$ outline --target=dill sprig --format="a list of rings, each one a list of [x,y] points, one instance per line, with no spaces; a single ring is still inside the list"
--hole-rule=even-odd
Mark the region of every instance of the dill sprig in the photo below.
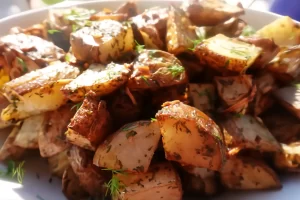
[[[18,165],[17,165],[15,161],[11,160],[9,160],[7,165],[7,169],[6,172],[0,171],[0,176],[3,177],[9,177],[14,179],[16,178],[18,182],[18,183],[22,184],[25,172],[23,168],[24,168],[25,161],[20,162]]]
[[[136,47],[135,48],[138,54],[139,53],[140,53],[144,50],[145,46],[146,45],[142,45],[140,44],[135,40]]]
[[[156,122],[158,120],[155,118],[151,118],[151,122]]]
[[[178,76],[182,73],[183,73],[185,69],[183,69],[185,68],[177,64],[173,65],[172,65],[167,68],[170,73],[171,71],[171,73],[173,77],[173,78]]]
[[[115,197],[119,192],[122,187],[124,187],[124,185],[119,179],[116,175],[119,174],[126,174],[123,169],[118,170],[110,169],[103,169],[101,170],[107,171],[111,171],[112,175],[112,177],[108,183],[105,183],[105,187],[107,188],[105,196],[107,196],[109,192],[111,196],[111,197]]]
[[[150,85],[147,78],[143,76],[141,76],[141,78],[149,87]]]
[[[56,33],[61,32],[61,31],[53,29],[49,30],[47,32],[52,35],[52,34]]]
[[[76,109],[76,111],[80,108],[83,102],[80,102],[71,107],[71,111],[72,110]]]
[[[246,25],[242,31],[242,34],[240,35],[245,36],[249,36],[254,35],[256,31],[255,32],[254,28],[248,25],[247,26]]]
[[[16,57],[18,62],[22,67],[22,71],[25,73],[28,72],[27,64],[25,62],[22,58],[18,57]]]

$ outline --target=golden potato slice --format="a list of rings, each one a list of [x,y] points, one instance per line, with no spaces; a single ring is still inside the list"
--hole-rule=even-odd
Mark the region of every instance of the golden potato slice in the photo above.
[[[120,174],[116,175],[120,182],[124,187],[120,191],[113,199],[116,200],[142,200],[140,199],[147,200],[161,199],[176,200],[181,200],[183,195],[180,178],[176,171],[170,163],[161,163],[159,164],[155,164],[150,167],[148,172],[144,173],[136,174],[130,174],[124,175]]]
[[[64,171],[70,166],[70,163],[67,156],[68,150],[68,149],[65,150],[53,156],[48,158],[49,169],[50,169],[51,174],[52,174],[60,178],[64,177],[63,176]]]
[[[185,0],[187,1],[183,1],[183,5],[182,6],[183,10],[187,12],[191,20],[195,25],[200,26],[214,26],[223,22],[231,18],[231,17],[235,17],[240,15],[244,13],[244,9],[241,7],[229,4],[222,0]]]
[[[169,53],[163,51],[157,50],[143,50],[136,59],[133,66],[133,72],[130,77],[127,84],[128,88],[133,90],[152,89],[157,89],[163,87],[167,87],[184,83],[187,81],[187,78],[184,67],[182,66],[180,61],[173,55]]]
[[[300,144],[299,142],[295,142],[288,145],[284,144],[280,144],[282,145],[283,152],[281,153],[276,153],[274,160],[274,163],[277,168],[282,170],[296,172],[300,172]]]
[[[171,5],[169,12],[169,14],[167,22],[167,32],[166,36],[167,48],[168,52],[169,52],[176,55],[184,52],[189,50],[189,49],[194,47],[194,43],[193,41],[197,39],[197,35],[196,34],[195,29],[192,25],[189,19],[183,11],[172,6]]]
[[[81,106],[77,111],[74,117],[72,118],[67,130],[66,135],[68,141],[73,144],[81,147],[87,149],[95,151],[97,147],[104,139],[110,130],[111,120],[110,115],[107,110],[105,101],[100,101],[100,103],[91,91],[86,96]]]
[[[41,114],[39,115],[32,116],[30,117],[25,119],[15,139],[14,144],[15,145],[21,147],[25,149],[37,149],[39,148],[38,137],[41,132],[44,131],[45,123],[44,124],[45,114]]]
[[[281,184],[275,172],[263,162],[259,160],[255,159],[238,157],[231,157],[226,163],[220,173],[221,181],[224,186],[229,189],[240,190],[255,190],[268,189],[281,188]]]
[[[211,67],[218,71],[223,72],[230,71],[240,73],[242,73],[246,71],[261,53],[262,49],[253,45],[237,40],[238,39],[229,38],[221,34],[215,36],[204,41],[198,45],[195,49],[195,53],[200,60],[201,63],[206,64]]]
[[[126,64],[122,65],[114,63],[110,63],[107,67],[99,64],[93,64],[79,76],[71,82],[62,88],[63,94],[70,99],[75,102],[82,101],[86,93],[90,90],[94,92],[99,96],[107,95],[113,92],[122,86],[128,79],[130,75],[131,71],[131,65]]]
[[[295,45],[300,44],[300,29],[299,25],[295,22],[290,17],[286,16],[280,18],[265,26],[256,32],[256,34],[262,37],[267,38],[273,39],[276,45],[283,46]]]
[[[123,126],[116,132],[112,135],[107,138],[98,148],[95,154],[93,162],[95,166],[103,167],[111,169],[125,169],[126,171],[139,173],[143,172],[147,172],[149,166],[152,159],[154,153],[157,148],[160,138],[160,131],[157,122],[145,121],[137,121]],[[130,157],[127,156],[130,154]]]
[[[91,63],[108,63],[119,58],[122,54],[134,50],[134,41],[132,29],[128,26],[124,26],[120,23],[116,21],[110,20],[103,20],[98,22],[93,22],[90,27],[85,27],[77,31],[72,33],[70,37],[70,41],[73,53],[76,58],[81,61],[85,61]]]
[[[282,151],[281,147],[274,137],[269,131],[263,124],[263,123],[259,121],[255,118],[249,115],[244,115],[240,116],[236,116],[228,119],[222,123],[223,127],[232,139],[233,147],[237,147],[241,149],[253,149],[258,150],[262,152],[280,152]]]
[[[214,170],[218,170],[221,168],[226,157],[225,152],[225,147],[223,143],[223,136],[220,129],[214,121],[197,109],[177,101],[165,103],[160,111],[155,115],[160,126],[166,159],[176,161],[183,165],[189,165],[197,167],[202,167]]]
[[[73,117],[75,113],[75,109],[72,109],[70,105],[66,105],[61,107],[58,110],[50,112],[45,113],[45,121],[44,119],[45,126],[44,130],[39,133],[38,138],[38,142],[39,146],[40,154],[43,157],[50,157],[55,155],[67,149],[71,145],[67,142],[65,133],[67,130],[67,126],[70,122],[71,118]]]

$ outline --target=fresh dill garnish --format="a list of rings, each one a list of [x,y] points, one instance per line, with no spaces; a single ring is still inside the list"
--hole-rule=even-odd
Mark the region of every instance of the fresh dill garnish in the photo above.
[[[72,32],[75,32],[81,28],[82,27],[77,24],[73,24],[72,27]]]
[[[147,78],[143,76],[141,76],[141,78],[149,87],[150,85]]]
[[[194,51],[198,44],[199,44],[205,40],[206,39],[205,36],[205,31],[202,29],[198,28],[197,30],[196,28],[197,39],[193,40],[190,39],[193,44],[193,47],[191,48],[189,48],[189,50]]]
[[[141,45],[135,40],[136,47],[135,48],[138,53],[140,53],[144,50],[145,46],[146,45]]]
[[[68,52],[65,56],[65,61],[70,62],[71,60],[71,56]]]
[[[20,162],[18,165],[17,165],[15,161],[11,160],[9,160],[7,165],[7,169],[6,172],[0,171],[0,176],[3,177],[9,177],[14,179],[15,178],[17,179],[18,183],[22,184],[24,176],[24,172],[25,173],[23,168],[24,168],[25,161]]]
[[[156,122],[158,120],[155,118],[151,118],[151,122]]]
[[[52,35],[52,34],[56,33],[61,32],[61,31],[53,29],[49,30],[47,32]]]
[[[109,181],[108,183],[105,183],[105,187],[107,188],[105,195],[106,197],[110,191],[111,198],[112,197],[114,197],[119,193],[120,189],[120,188],[124,187],[124,184],[120,182],[119,178],[115,175],[119,174],[123,174],[126,175],[126,171],[125,173],[124,170],[120,169],[122,170],[107,169],[103,169],[101,170],[107,171],[111,171],[112,175],[112,177]]]
[[[22,70],[24,73],[28,72],[27,64],[26,64],[22,58],[18,57],[16,57],[18,62],[22,67]]]
[[[244,36],[249,36],[254,35],[256,31],[255,32],[254,28],[248,25],[247,26],[246,25],[242,31],[241,35]]]
[[[177,64],[173,65],[172,65],[167,68],[168,70],[169,71],[170,71],[173,77],[173,78],[178,76],[182,73],[184,72],[184,67],[181,66]]]
[[[83,102],[80,102],[71,107],[71,111],[72,110],[76,109],[76,111],[80,108]]]

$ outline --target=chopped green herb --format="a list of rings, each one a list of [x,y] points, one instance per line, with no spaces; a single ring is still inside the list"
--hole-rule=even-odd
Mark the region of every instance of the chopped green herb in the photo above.
[[[198,44],[199,44],[205,40],[205,32],[201,29],[197,29],[196,33],[197,33],[198,38],[194,40],[191,40],[193,44],[193,47],[191,48],[189,48],[189,50],[194,51]]]
[[[111,197],[115,197],[119,192],[120,188],[124,187],[124,184],[120,182],[119,178],[116,176],[114,175],[121,174],[127,174],[123,171],[125,170],[119,170],[107,169],[103,169],[101,170],[107,171],[111,171],[112,173],[112,177],[108,183],[105,183],[105,187],[107,187],[106,193],[105,196],[107,196],[109,191],[110,191],[110,193]]]
[[[20,162],[17,166],[14,161],[10,160],[9,160],[7,165],[7,169],[6,172],[0,171],[0,176],[3,177],[7,177],[16,178],[18,182],[18,183],[22,184],[24,176],[24,169],[23,169],[25,161]]]
[[[145,46],[146,45],[141,45],[135,40],[136,47],[135,48],[138,53],[140,53],[144,50]]]
[[[151,122],[156,122],[158,120],[155,118],[151,118]]]
[[[132,130],[130,131],[127,133],[126,132],[126,137],[127,139],[131,137],[134,137],[137,133],[138,132]]]
[[[72,32],[75,32],[81,28],[82,27],[76,24],[73,24],[72,27]]]
[[[183,73],[185,69],[183,68],[185,67],[183,67],[178,64],[170,66],[166,69],[168,69],[168,71],[170,71],[173,77],[174,78],[178,76],[182,73]]]
[[[45,4],[50,5],[58,3],[63,1],[65,0],[42,0]]]
[[[56,33],[61,32],[61,31],[53,29],[52,30],[48,30],[47,32],[52,35],[52,34]]]
[[[76,111],[80,108],[83,102],[80,102],[71,107],[71,111],[72,110],[76,109]]]
[[[71,56],[68,52],[65,56],[65,61],[70,62],[71,60]]]
[[[141,78],[149,87],[150,85],[147,78],[143,76],[141,76]]]
[[[294,86],[298,89],[300,89],[300,83],[298,84],[294,84]]]
[[[244,36],[250,36],[254,34],[255,34],[256,30],[255,32],[254,28],[248,25],[246,26],[245,26],[243,30],[241,35]]]
[[[18,62],[22,67],[22,71],[25,73],[29,72],[28,71],[27,65],[22,58],[16,57],[18,61]]]

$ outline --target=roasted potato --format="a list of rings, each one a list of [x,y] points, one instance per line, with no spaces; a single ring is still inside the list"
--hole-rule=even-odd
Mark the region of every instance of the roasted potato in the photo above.
[[[76,58],[81,61],[85,61],[91,63],[108,63],[119,58],[122,54],[133,50],[134,46],[134,42],[133,33],[131,27],[123,25],[117,21],[109,20],[104,20],[97,22],[93,22],[90,27],[85,27],[77,31],[72,33],[70,37],[70,41],[73,53]]]
[[[70,166],[70,163],[67,156],[68,149],[62,151],[55,155],[48,158],[48,162],[50,171],[53,175],[55,175],[60,178],[64,177],[63,176],[64,171]]]
[[[79,148],[81,147],[72,146],[68,154],[68,158],[70,162],[70,164],[74,172],[78,177],[80,182],[80,185],[91,195],[95,197],[100,197],[104,195],[105,193],[105,189],[104,184],[107,180],[106,172],[98,168],[92,164],[92,156],[93,156],[92,152]]]
[[[35,24],[29,27],[24,29],[20,27],[14,27],[9,30],[9,33],[12,34],[16,34],[23,33],[27,35],[31,35],[39,37],[45,40],[48,40],[47,33],[47,31],[44,25],[42,24]]]
[[[95,92],[98,96],[102,96],[107,95],[113,92],[122,86],[128,79],[131,73],[131,65],[124,64],[122,65],[114,63],[111,63],[106,67],[100,64],[93,64],[79,76],[64,87],[61,90],[65,95],[67,97],[73,101],[76,102],[82,101],[87,92],[91,90],[91,91]]]
[[[104,139],[110,130],[111,120],[110,115],[107,110],[105,101],[98,101],[96,97],[95,98],[95,93],[89,92],[86,96],[82,104],[78,110],[68,126],[68,131],[67,129],[66,136],[68,141],[73,144],[89,150],[95,151],[97,147]]]
[[[228,4],[226,1],[220,0],[185,0],[187,1],[183,1],[182,8],[184,11],[188,13],[190,19],[195,25],[200,26],[214,26],[223,22],[233,17],[236,17],[244,13],[244,9],[240,7]]]
[[[156,117],[161,129],[162,139],[166,157],[166,159],[176,161],[183,165],[189,165],[197,167],[202,167],[214,170],[218,170],[222,167],[223,163],[226,158],[225,151],[225,147],[223,143],[223,136],[220,129],[215,122],[199,110],[190,106],[184,104],[178,101],[171,102],[168,102],[164,104],[162,109],[156,114]]]
[[[295,22],[290,17],[286,16],[280,18],[265,26],[256,32],[256,34],[264,38],[269,38],[273,40],[274,40],[275,44],[282,46],[296,45],[300,44],[300,29],[299,25]]]
[[[201,63],[206,64],[216,70],[221,72],[225,72],[229,71],[237,73],[244,73],[253,63],[261,53],[262,49],[253,45],[237,40],[238,39],[229,38],[221,34],[217,35],[204,41],[195,47],[195,53],[199,59]]]
[[[225,133],[223,134],[228,134],[231,139],[233,147],[237,147],[241,149],[252,149],[257,150],[263,152],[280,152],[282,151],[281,147],[274,137],[264,125],[258,119],[253,117],[249,115],[244,115],[240,116],[236,116],[229,118],[222,123]]]
[[[184,173],[182,179],[182,185],[184,193],[188,195],[189,196],[201,196],[206,193],[204,193],[205,187],[204,182],[201,177],[198,177],[188,173]]]
[[[145,121],[137,121],[123,126],[116,132],[112,135],[107,138],[98,148],[94,156],[93,163],[97,166],[112,169],[125,169],[126,171],[139,173],[143,172],[147,172],[149,166],[152,159],[154,153],[157,148],[160,138],[160,131],[157,122]],[[130,153],[130,159],[127,157]]]
[[[21,147],[25,149],[38,149],[39,147],[39,141],[38,143],[39,134],[44,131],[45,124],[44,122],[45,118],[45,114],[41,114],[39,115],[32,116],[28,118],[27,118],[23,121],[22,125],[15,139],[14,144],[15,145]]]
[[[253,159],[244,157],[232,157],[228,159],[225,165],[220,172],[221,181],[224,186],[229,189],[238,190],[253,190],[272,189],[281,188],[281,184],[275,172],[262,161],[257,159]]]
[[[114,11],[114,13],[121,14],[125,14],[127,18],[133,17],[137,15],[138,13],[138,11],[137,6],[135,2],[130,1],[128,2],[127,2],[121,5],[118,9]]]
[[[275,95],[281,104],[286,108],[294,115],[300,119],[300,89],[299,84],[297,84],[295,85],[289,86],[281,88],[275,91]]]
[[[283,152],[281,153],[276,153],[274,160],[275,167],[281,170],[296,172],[300,172],[300,144],[299,142],[295,142],[288,145],[284,144],[280,144],[282,145]]]
[[[157,50],[143,50],[136,59],[133,65],[133,72],[130,77],[127,84],[128,88],[134,90],[156,89],[162,87],[167,87],[184,83],[186,83],[187,79],[184,67],[182,67],[181,62],[173,55],[169,53],[163,51]]]
[[[197,38],[196,32],[189,19],[183,11],[179,9],[172,6],[171,5],[169,12],[167,23],[166,43],[168,52],[169,52],[176,55],[185,52],[194,47],[194,42]]]
[[[73,109],[70,105],[61,106],[58,110],[50,112],[45,113],[44,123],[45,125],[44,129],[39,133],[38,138],[39,149],[41,157],[50,157],[55,155],[65,150],[70,147],[70,144],[67,142],[65,133],[67,130],[67,126],[70,122],[71,118],[73,117],[75,113],[75,109]]]
[[[0,110],[2,110],[9,105],[9,102],[3,94],[0,94]],[[3,129],[13,125],[12,121],[6,121],[2,120],[1,116],[0,118],[0,129]],[[0,87],[1,89],[1,85]]]
[[[124,185],[123,187],[115,197],[112,198],[115,200],[142,200],[140,199],[147,200],[160,199],[177,200],[181,200],[183,195],[180,178],[176,171],[171,164],[166,162],[167,163],[163,163],[152,165],[146,173],[135,174],[129,174],[125,175],[119,174],[115,175],[118,179],[121,184]]]

